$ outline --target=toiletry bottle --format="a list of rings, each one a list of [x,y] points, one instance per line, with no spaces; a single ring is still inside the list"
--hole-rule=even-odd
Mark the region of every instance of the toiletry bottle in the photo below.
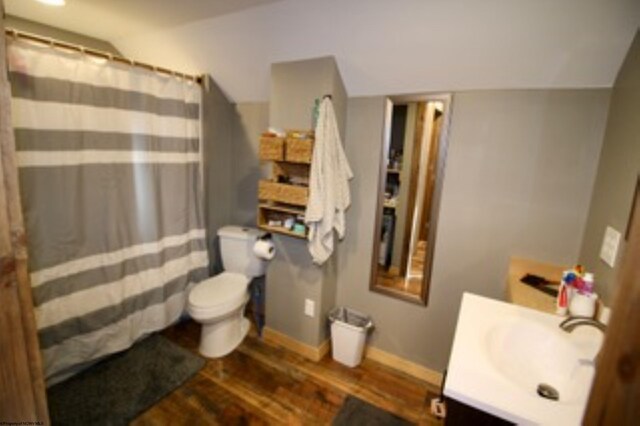
[[[569,313],[574,316],[579,316],[593,318],[595,314],[598,295],[594,293],[594,273],[585,273],[583,279],[583,285],[580,291],[575,291],[572,295],[569,302]]]
[[[594,291],[594,274],[592,273],[585,273],[584,277],[585,287],[585,292],[589,293],[593,293]]]
[[[568,305],[568,289],[567,280],[568,274],[572,271],[564,271],[560,285],[558,291],[558,295],[556,301],[556,314],[564,316],[567,315]]]
[[[596,309],[596,305],[598,298],[597,294],[593,293],[584,293],[576,292],[572,297],[569,306],[569,312],[572,316],[576,316],[592,318],[594,317]]]
[[[567,315],[568,297],[567,286],[564,282],[560,286],[557,298],[556,314],[564,316]]]

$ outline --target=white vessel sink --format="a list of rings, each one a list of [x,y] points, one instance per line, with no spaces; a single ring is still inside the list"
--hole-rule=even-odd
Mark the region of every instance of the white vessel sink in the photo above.
[[[599,330],[589,327],[576,328],[570,335],[558,327],[562,318],[515,305],[465,293],[462,301],[445,388],[445,395],[471,406],[518,424],[540,424],[577,425],[581,423],[594,374],[594,360],[602,340],[602,334]],[[536,390],[540,384],[550,385],[559,393],[559,399],[555,401],[541,397]]]

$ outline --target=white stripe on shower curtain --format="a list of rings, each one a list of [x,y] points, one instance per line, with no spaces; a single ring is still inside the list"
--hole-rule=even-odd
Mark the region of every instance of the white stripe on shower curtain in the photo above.
[[[145,112],[107,108],[51,102],[45,102],[14,98],[12,104],[12,110],[15,117],[14,122],[14,127],[19,128],[62,130],[90,130],[94,131],[139,134],[151,134],[156,136],[194,138],[199,136],[199,120],[180,117],[167,117]]]
[[[178,157],[173,153],[134,151],[126,152],[116,151],[84,150],[82,151],[63,151],[59,152],[43,151],[37,151],[19,152],[17,156],[20,167],[63,166],[68,166],[84,164],[104,164],[127,163],[163,163],[167,164],[174,163],[178,164],[183,163],[199,163],[201,159],[199,153],[189,153]]]
[[[31,281],[33,287],[37,287],[47,282],[56,280],[68,275],[75,274],[100,267],[105,267],[115,265],[121,263],[127,259],[138,257],[145,254],[156,254],[168,248],[184,244],[193,239],[204,239],[207,233],[202,229],[197,229],[181,235],[174,235],[166,237],[161,240],[149,243],[136,245],[112,252],[80,258],[42,270],[31,273]]]
[[[201,90],[195,83],[107,61],[97,60],[82,54],[15,40],[8,47],[14,127],[23,204],[31,257],[29,262],[38,330],[48,384],[54,383],[92,361],[126,348],[148,333],[164,328],[179,317],[184,308],[186,291],[190,285],[208,277],[208,260],[202,201],[200,127]]]
[[[186,256],[166,262],[157,268],[147,269],[115,281],[103,283],[99,286],[93,287],[67,295],[63,304],[58,303],[60,299],[55,299],[41,304],[36,314],[38,326],[42,328],[56,325],[73,318],[91,313],[112,305],[120,303],[122,299],[137,296],[155,288],[160,282],[172,280],[183,276],[185,272],[206,263],[207,257],[207,250],[189,252]],[[50,305],[54,309],[46,309]]]
[[[101,349],[94,344],[104,340],[104,329],[69,338],[64,345],[57,345],[42,350],[43,357],[48,360],[48,368],[54,371],[63,372],[49,380],[49,384],[53,384],[69,376],[69,366],[81,366],[76,368],[72,368],[70,372],[75,372],[87,364],[87,358],[95,359],[100,357]],[[179,293],[167,299],[163,305],[154,305],[143,311],[138,311],[127,317],[112,324],[109,328],[114,332],[110,337],[110,346],[125,348],[130,345],[130,337],[124,332],[131,328],[133,323],[142,335],[156,331],[158,323],[170,323],[183,312],[186,299],[184,293]],[[68,347],[82,347],[86,351],[69,351]]]

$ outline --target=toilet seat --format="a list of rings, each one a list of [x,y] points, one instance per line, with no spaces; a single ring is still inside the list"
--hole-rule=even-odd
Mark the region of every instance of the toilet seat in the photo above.
[[[250,281],[249,277],[242,274],[223,272],[196,285],[191,291],[188,298],[189,309],[194,317],[208,317],[220,315],[236,308],[248,300],[248,294],[247,289]]]

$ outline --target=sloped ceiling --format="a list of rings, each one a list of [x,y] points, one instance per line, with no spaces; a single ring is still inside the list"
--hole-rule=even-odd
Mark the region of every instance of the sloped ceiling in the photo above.
[[[275,2],[281,0],[66,0],[66,6],[61,8],[44,5],[34,0],[3,0],[8,14],[108,41],[120,38],[162,30],[191,22],[236,12],[250,8]]]
[[[128,0],[139,5],[146,3],[149,11],[125,17],[143,30],[127,32],[101,18],[123,10],[125,1],[67,0],[99,5],[85,20],[54,18],[54,13],[65,14],[65,10],[49,11],[46,17],[25,17],[108,40],[128,57],[191,73],[209,73],[235,102],[267,100],[269,92],[269,68],[271,63],[329,55],[336,56],[348,93],[352,96],[488,89],[610,87],[640,22],[640,0],[295,0],[271,1],[243,0],[246,6],[240,11],[208,14],[194,12],[199,1],[174,1]],[[150,25],[152,11],[164,7],[174,10],[195,8],[181,18]],[[28,0],[5,0],[9,14],[13,12],[14,3]]]

